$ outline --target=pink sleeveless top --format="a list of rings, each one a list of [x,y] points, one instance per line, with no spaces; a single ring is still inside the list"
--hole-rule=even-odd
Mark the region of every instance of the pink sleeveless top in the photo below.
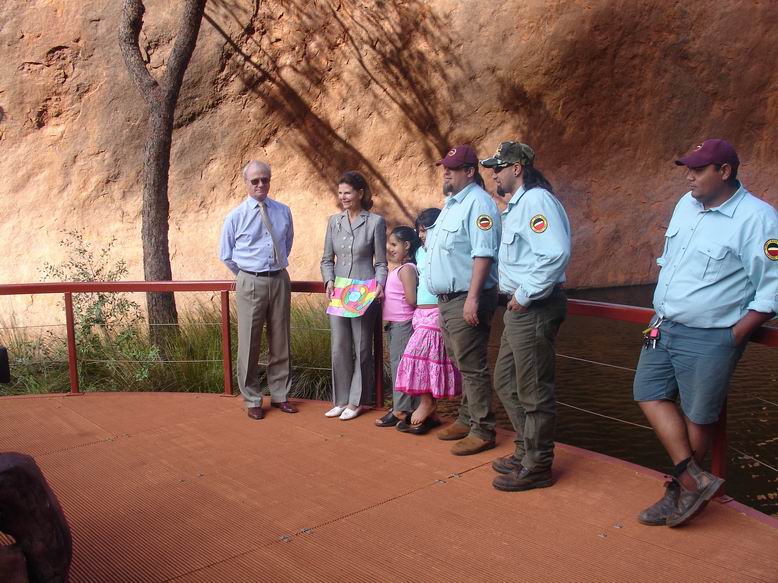
[[[406,263],[401,266],[392,270],[388,276],[385,287],[385,298],[383,304],[383,320],[391,322],[402,322],[412,320],[415,309],[407,303],[402,282],[399,278],[399,270],[406,268],[411,268],[416,272],[416,265],[412,263]]]

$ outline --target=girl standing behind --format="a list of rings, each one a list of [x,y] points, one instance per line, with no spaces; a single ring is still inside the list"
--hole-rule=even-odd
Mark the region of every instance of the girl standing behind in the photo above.
[[[388,337],[393,389],[393,409],[374,423],[379,427],[391,427],[407,419],[418,404],[418,398],[396,390],[398,365],[413,331],[412,321],[416,304],[418,276],[414,262],[415,254],[421,243],[415,230],[408,226],[400,226],[393,229],[388,240],[388,258],[399,266],[389,273],[385,288],[385,298],[383,304],[383,312],[384,328]]]
[[[436,412],[436,403],[438,399],[456,397],[460,395],[462,390],[462,380],[461,375],[446,353],[442,332],[439,325],[439,313],[436,296],[427,291],[424,269],[426,262],[426,249],[423,245],[426,240],[426,230],[433,226],[441,211],[435,207],[421,212],[416,221],[416,229],[422,245],[416,253],[416,262],[418,266],[418,275],[417,308],[414,313],[412,322],[413,332],[398,367],[395,391],[420,398],[420,404],[414,411],[410,419],[398,424],[397,430],[420,435],[441,424]]]

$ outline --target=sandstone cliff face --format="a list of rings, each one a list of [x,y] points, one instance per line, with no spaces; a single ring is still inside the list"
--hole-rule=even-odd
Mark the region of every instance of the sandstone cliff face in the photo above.
[[[571,287],[651,282],[657,276],[654,262],[671,209],[685,189],[683,173],[671,161],[706,137],[726,137],[739,148],[743,183],[774,204],[778,174],[778,56],[773,35],[778,25],[778,3],[729,0],[706,2],[609,0],[575,1],[507,0],[498,6],[485,1],[281,0],[266,2],[211,0],[177,110],[170,183],[173,272],[176,279],[221,279],[229,275],[216,256],[224,214],[243,199],[240,167],[249,158],[267,159],[273,167],[272,195],[292,207],[298,235],[290,268],[294,279],[316,279],[326,216],[337,211],[334,182],[345,168],[364,171],[376,191],[376,208],[391,224],[410,223],[420,209],[441,204],[439,175],[433,163],[450,145],[470,140],[485,158],[506,138],[520,138],[537,149],[537,165],[549,176],[572,219],[575,249],[568,277]],[[140,279],[140,171],[145,133],[145,105],[128,77],[115,39],[121,2],[31,0],[0,5],[0,210],[1,282],[36,281],[43,262],[61,259],[60,229],[83,228],[95,243],[118,237],[134,278]],[[163,71],[178,19],[177,2],[148,1],[142,47],[153,69]]]

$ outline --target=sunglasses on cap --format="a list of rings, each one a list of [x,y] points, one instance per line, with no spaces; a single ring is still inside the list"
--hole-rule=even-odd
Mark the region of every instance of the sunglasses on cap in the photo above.
[[[271,177],[262,177],[258,178],[252,179],[248,182],[254,186],[256,186],[261,183],[263,185],[269,184],[271,180]]]

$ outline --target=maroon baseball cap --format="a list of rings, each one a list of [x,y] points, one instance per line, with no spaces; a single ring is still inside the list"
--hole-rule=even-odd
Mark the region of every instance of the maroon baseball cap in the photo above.
[[[689,167],[693,168],[706,166],[712,164],[727,164],[736,169],[739,165],[739,159],[735,150],[729,142],[721,139],[709,139],[695,147],[692,151],[683,157],[675,161],[676,165]]]
[[[459,168],[465,165],[477,166],[478,162],[478,159],[474,150],[469,144],[464,144],[456,146],[449,150],[444,158],[436,162],[436,165],[442,165],[447,168],[452,169]]]

